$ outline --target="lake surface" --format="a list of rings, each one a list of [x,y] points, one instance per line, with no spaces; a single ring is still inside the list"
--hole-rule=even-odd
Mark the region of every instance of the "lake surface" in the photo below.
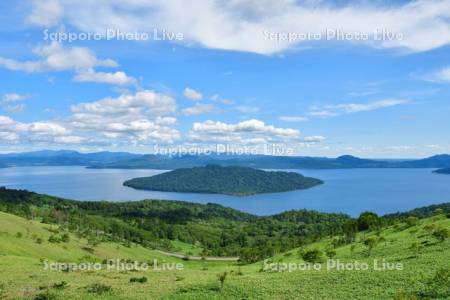
[[[83,167],[19,167],[0,169],[0,186],[25,189],[36,192],[78,200],[98,200],[123,201],[149,199],[158,199],[179,200],[202,203],[217,203],[240,210],[259,215],[267,215],[293,209],[313,209],[325,212],[344,212],[354,216],[365,210],[369,210],[381,214],[399,211],[404,211],[423,206],[446,202],[450,202],[450,176],[433,174],[431,169],[355,169],[333,170],[290,170],[324,180],[325,184],[307,190],[239,197],[209,194],[172,193],[135,190],[121,185],[124,181],[133,178],[158,174],[164,171],[155,170],[87,169]]]

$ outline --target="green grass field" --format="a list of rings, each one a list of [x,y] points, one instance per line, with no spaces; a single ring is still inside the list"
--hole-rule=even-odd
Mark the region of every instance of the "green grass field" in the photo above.
[[[400,224],[383,229],[376,237],[379,241],[368,256],[368,247],[360,242],[374,236],[376,232],[360,233],[353,244],[335,248],[334,261],[368,263],[368,270],[328,270],[326,262],[322,263],[320,270],[297,270],[305,264],[298,253],[314,249],[324,250],[330,247],[331,239],[325,240],[272,257],[269,261],[240,266],[231,262],[189,261],[167,256],[134,244],[129,247],[112,243],[102,243],[94,247],[88,246],[86,240],[69,233],[70,241],[62,243],[52,243],[47,240],[59,229],[54,226],[24,219],[10,214],[0,213],[0,298],[13,299],[241,299],[421,299],[413,295],[435,291],[435,299],[449,299],[450,240],[440,241],[431,235],[430,230],[437,227],[450,229],[450,220],[443,215],[421,220],[412,227]],[[152,265],[148,270],[135,271],[117,270],[106,270],[106,265],[100,270],[63,272],[43,269],[47,263],[80,262],[100,263],[106,259],[118,259],[152,263],[156,259],[160,268],[164,262],[168,269],[176,264],[183,264],[183,270],[154,270]],[[402,264],[404,270],[373,270],[373,260]],[[174,246],[184,253],[189,252],[195,255],[201,252],[200,247],[174,241]],[[228,272],[222,288],[217,275]],[[131,278],[147,277],[147,282],[130,282]],[[290,266],[293,270],[282,270]]]

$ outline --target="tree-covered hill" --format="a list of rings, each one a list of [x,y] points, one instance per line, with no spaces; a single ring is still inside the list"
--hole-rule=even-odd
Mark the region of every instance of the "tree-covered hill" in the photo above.
[[[146,247],[171,250],[170,241],[178,240],[190,244],[199,244],[203,249],[202,255],[217,256],[240,256],[243,261],[254,261],[298,246],[321,237],[342,232],[344,224],[352,218],[343,214],[330,214],[308,211],[291,212],[292,219],[275,216],[258,217],[216,204],[198,204],[178,201],[152,200],[129,202],[95,202],[67,200],[31,192],[0,188],[0,210],[9,213],[51,224],[63,224],[71,230],[94,240],[98,239],[98,232],[102,233],[101,240],[138,243]]]
[[[179,169],[149,177],[136,178],[124,182],[124,185],[138,189],[162,191],[225,194],[242,196],[263,193],[271,193],[310,188],[323,183],[320,179],[305,177],[300,174],[292,172],[270,171],[266,171],[245,167],[230,166],[226,167],[215,165],[209,165],[205,167],[199,167]]]
[[[338,214],[323,214],[312,211],[292,211],[269,217],[256,217],[219,206],[165,201],[142,201],[130,203],[88,202],[71,201],[23,191],[0,189],[0,209],[9,213],[0,212],[0,299],[199,299],[332,299],[359,299],[363,300],[382,299],[450,299],[450,267],[448,259],[450,221],[448,204],[418,209],[427,215],[434,209],[428,218],[392,216],[387,220],[369,212],[363,213],[357,220]],[[183,250],[172,250],[186,255],[179,258],[152,249],[146,240],[136,239],[135,233],[149,231],[141,226],[149,219],[155,220],[152,227],[161,237],[172,228],[191,228],[205,238],[199,242],[182,243],[178,240],[169,241],[166,245],[183,245]],[[239,262],[206,259],[194,260],[189,252],[211,247],[206,241],[214,241],[216,227],[220,225],[220,249],[241,248],[244,252]],[[189,222],[168,224],[157,216],[176,215],[179,208],[191,211]],[[111,260],[119,266],[148,264],[148,269],[134,269],[108,268]],[[163,265],[182,264],[181,270],[160,270]],[[88,264],[95,264],[93,269],[71,269]],[[69,265],[76,265],[60,271],[47,266],[65,267]],[[210,256],[210,250],[197,255]],[[186,230],[180,233],[182,237],[190,233]],[[267,251],[263,257],[253,256]],[[114,224],[112,230],[108,230],[108,224]]]

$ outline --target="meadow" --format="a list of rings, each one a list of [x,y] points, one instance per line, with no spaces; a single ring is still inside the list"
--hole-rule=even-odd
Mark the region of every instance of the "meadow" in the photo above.
[[[84,239],[57,226],[0,212],[0,294],[2,299],[450,299],[450,242],[448,238],[440,239],[432,233],[439,229],[450,230],[450,219],[443,213],[428,218],[398,223],[379,230],[369,230],[358,233],[354,242],[343,246],[336,245],[337,238],[331,237],[276,255],[266,260],[244,265],[237,262],[199,261],[171,257],[133,243],[129,244],[105,242],[92,246]],[[68,262],[74,263],[89,262],[103,266],[98,270],[57,271],[44,268]],[[145,270],[128,270],[114,267],[109,271],[105,264],[108,259],[120,259],[122,263],[131,262],[147,263],[150,267]],[[176,250],[191,254],[200,254],[198,247],[175,241]],[[326,265],[338,261],[349,264],[342,270]],[[50,242],[51,236],[65,236],[64,242]],[[347,269],[367,264],[367,270],[354,270]],[[374,260],[378,260],[378,267],[385,266],[384,270],[373,269]],[[177,264],[183,266],[182,270],[169,269]],[[308,258],[305,253],[316,253]],[[403,268],[390,270],[395,265]],[[375,240],[372,246],[367,240]],[[160,270],[163,265],[168,269]],[[304,266],[316,266],[309,269]]]

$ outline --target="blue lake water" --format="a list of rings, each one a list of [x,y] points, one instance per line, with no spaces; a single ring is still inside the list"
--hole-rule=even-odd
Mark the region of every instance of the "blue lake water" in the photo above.
[[[0,169],[0,186],[25,189],[36,192],[78,200],[99,200],[122,201],[150,199],[158,199],[179,200],[202,203],[216,203],[258,215],[267,215],[293,209],[313,209],[325,212],[344,212],[354,216],[365,210],[369,210],[381,214],[412,209],[418,207],[446,202],[450,202],[450,175],[443,175],[433,174],[431,169],[355,169],[333,170],[290,170],[324,180],[325,184],[306,190],[241,197],[228,196],[224,195],[172,193],[135,190],[121,185],[124,181],[132,178],[153,175],[163,172],[159,170],[131,170],[109,169],[102,170],[71,166],[69,167],[19,167]]]

